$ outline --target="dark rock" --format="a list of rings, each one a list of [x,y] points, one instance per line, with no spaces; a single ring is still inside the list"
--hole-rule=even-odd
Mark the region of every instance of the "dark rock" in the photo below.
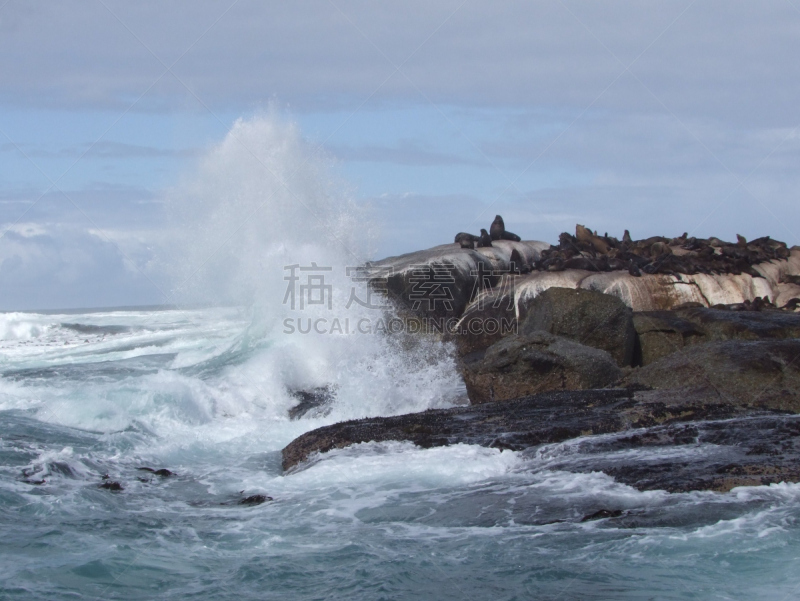
[[[108,480],[99,485],[99,488],[109,490],[113,492],[118,492],[124,490],[123,486],[118,482]]]
[[[746,340],[795,338],[800,337],[800,315],[779,311],[730,311],[701,308],[691,308],[678,311],[681,317],[696,324],[702,329],[709,340],[717,340],[740,339]]]
[[[479,288],[476,284],[479,272],[487,275],[489,285],[493,286],[496,282],[491,261],[478,251],[460,248],[459,244],[450,244],[373,262],[363,268],[363,276],[375,290],[385,294],[401,310],[420,317],[445,318],[460,316],[467,305]]]
[[[632,312],[619,298],[591,290],[552,287],[537,296],[528,306],[527,315],[519,327],[520,334],[527,334],[536,331],[544,331],[573,340],[581,344],[608,352],[620,366],[631,366],[636,336]]]
[[[635,363],[639,365],[647,365],[659,359],[693,344],[701,343],[706,341],[705,332],[696,324],[683,318],[675,311],[654,311],[650,312],[636,312],[633,316],[633,323],[638,336]]]
[[[239,505],[248,505],[253,506],[262,504],[268,501],[273,501],[272,497],[260,494],[251,495],[244,498],[239,501]]]
[[[623,515],[623,510],[615,510],[601,509],[591,514],[585,516],[579,521],[584,522],[602,519],[612,518],[619,517]]]
[[[306,460],[314,452],[322,453],[362,442],[409,441],[424,448],[464,443],[504,449],[521,450],[543,444],[559,442],[582,436],[611,433],[636,428],[647,428],[688,421],[729,419],[755,413],[752,408],[732,405],[714,389],[706,387],[701,389],[653,390],[612,389],[553,392],[497,403],[489,403],[389,417],[379,417],[348,421],[320,428],[303,434],[282,450],[283,468],[287,470]]]
[[[165,468],[157,469],[158,470],[148,467],[139,467],[138,470],[142,471],[146,471],[162,477],[169,477],[175,475],[175,473]]]
[[[622,373],[611,356],[605,351],[582,345],[568,339],[540,331],[534,331],[526,335],[510,335],[486,349],[462,357],[462,371],[471,403],[475,404],[512,399],[532,394],[555,390],[578,390],[604,387],[619,380]]]
[[[712,388],[696,389],[634,391],[629,389],[593,390],[543,394],[505,402],[390,417],[349,421],[311,431],[294,440],[283,451],[283,468],[288,471],[316,454],[363,442],[410,441],[424,448],[462,443],[519,451],[567,441],[571,450],[537,462],[541,469],[586,472],[600,471],[641,490],[663,489],[672,492],[699,490],[727,491],[738,486],[800,481],[800,416],[730,404]],[[623,516],[617,510],[601,509],[585,516],[582,521]]]
[[[625,383],[660,389],[684,387],[712,387],[732,405],[762,407],[800,412],[800,339],[750,341],[732,340],[690,346],[634,371],[626,377]]]
[[[633,322],[638,335],[641,352],[640,359],[642,365],[647,365],[685,347],[706,342],[734,339],[748,340],[800,338],[800,315],[779,311],[734,311],[712,308],[685,307],[670,311],[638,312],[634,314]]]
[[[723,420],[714,420],[691,423],[675,423],[601,437],[582,439],[569,460],[550,462],[547,468],[581,472],[601,471],[640,490],[665,490],[671,492],[686,492],[694,490],[708,490],[726,492],[737,486],[756,486],[800,481],[800,415],[754,415]],[[690,446],[685,453],[675,452],[682,447]]]
[[[297,390],[290,393],[294,398],[298,399],[299,403],[288,410],[289,419],[295,420],[299,419],[310,413],[312,417],[323,417],[329,413],[331,409],[331,405],[335,399],[336,391],[336,386],[324,386],[305,391]]]

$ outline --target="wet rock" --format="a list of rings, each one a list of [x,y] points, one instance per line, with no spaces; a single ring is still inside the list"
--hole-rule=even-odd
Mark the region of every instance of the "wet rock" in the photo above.
[[[273,501],[272,497],[267,496],[262,494],[257,494],[248,496],[240,500],[238,504],[243,505],[253,506],[262,504],[268,501]]]
[[[124,490],[123,486],[119,482],[115,481],[108,480],[99,485],[99,488],[109,490],[113,492],[118,492]]]
[[[165,468],[158,469],[154,469],[149,467],[139,467],[138,470],[142,471],[146,471],[158,476],[163,477],[167,477],[174,476],[175,473]]]
[[[640,490],[665,490],[671,492],[686,492],[696,490],[728,491],[739,486],[756,486],[800,481],[800,415],[754,415],[723,420],[704,421],[687,424],[669,424],[636,431],[580,440],[576,444],[570,460],[549,462],[548,468],[579,472],[601,471]]]
[[[614,389],[553,392],[497,403],[491,403],[388,417],[379,417],[348,421],[307,432],[290,443],[282,452],[284,470],[288,469],[307,459],[314,452],[322,453],[362,442],[409,441],[425,448],[462,443],[505,449],[518,450],[586,435],[616,432],[631,428],[648,427],[682,421],[720,419],[753,413],[749,408],[731,406],[719,393],[710,388],[663,391],[650,390]]]
[[[585,516],[579,521],[583,522],[592,521],[601,519],[614,518],[619,517],[623,515],[623,510],[615,510],[601,509],[593,513]]]
[[[291,391],[290,394],[300,402],[296,405],[288,410],[288,414],[291,420],[296,420],[308,415],[310,417],[323,417],[329,413],[336,394],[336,387],[332,386],[324,386],[306,390],[299,390]]]
[[[610,389],[549,393],[503,402],[389,417],[354,420],[320,428],[298,437],[283,450],[283,469],[290,470],[319,453],[363,442],[409,441],[424,448],[461,443],[518,451],[539,452],[543,445],[566,443],[566,453],[553,447],[536,460],[541,469],[587,472],[600,471],[641,490],[663,489],[673,492],[696,490],[726,491],[736,486],[800,481],[800,416],[778,411],[730,404],[724,395],[708,387],[699,389],[653,390]],[[615,509],[602,509],[586,516],[585,520],[618,517]]]
[[[472,404],[501,401],[554,390],[578,390],[604,387],[619,380],[622,374],[613,358],[605,351],[582,345],[571,340],[541,331],[534,331],[528,334],[510,335],[484,350],[467,355],[462,358],[462,370],[469,398]]]
[[[650,387],[656,389],[667,389],[683,387],[712,387],[733,406],[761,407],[800,412],[800,339],[781,340],[731,340],[690,346],[634,371],[625,377],[624,384]]]
[[[555,335],[568,338],[581,344],[608,352],[620,366],[631,366],[636,336],[632,311],[617,297],[590,290],[553,287],[543,292],[532,301],[528,308],[526,317],[519,327],[519,332],[523,335],[538,331],[545,331]]]

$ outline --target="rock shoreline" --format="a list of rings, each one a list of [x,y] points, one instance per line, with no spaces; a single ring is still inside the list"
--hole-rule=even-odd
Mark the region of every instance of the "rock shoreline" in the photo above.
[[[458,326],[445,337],[453,341],[471,406],[349,421],[307,432],[282,449],[283,469],[291,472],[331,450],[368,442],[407,441],[425,448],[463,443],[537,454],[545,445],[568,444],[575,450],[566,461],[549,461],[549,468],[570,471],[600,471],[641,490],[661,489],[673,492],[697,490],[727,491],[734,487],[800,481],[800,250],[767,238],[733,244],[712,240],[654,238],[636,242],[626,235],[621,242],[578,226],[576,236],[563,234],[557,247],[531,241],[492,240],[490,247],[451,244],[366,265],[366,270],[404,315],[418,318],[441,317],[457,320]],[[414,285],[422,275],[441,273],[444,268],[452,276],[438,291],[452,302],[439,307],[415,301]],[[470,326],[493,321],[510,325],[489,331]],[[641,269],[614,270],[615,262],[624,261]],[[597,260],[603,269],[583,265]]]

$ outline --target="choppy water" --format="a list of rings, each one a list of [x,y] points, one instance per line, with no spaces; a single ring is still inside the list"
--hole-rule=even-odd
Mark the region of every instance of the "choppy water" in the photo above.
[[[800,596],[800,485],[736,489],[729,494],[638,492],[599,473],[577,475],[547,468],[554,460],[563,468],[567,450],[556,444],[542,452],[518,453],[463,445],[425,450],[406,444],[366,444],[330,453],[300,472],[285,476],[280,471],[280,449],[300,432],[344,418],[419,410],[452,402],[461,392],[451,361],[409,361],[408,351],[375,341],[368,355],[338,359],[318,340],[280,340],[254,332],[254,315],[235,309],[127,311],[61,315],[0,314],[0,599],[792,599]],[[316,383],[337,376],[339,386],[332,413],[324,418],[290,421],[285,414],[294,401],[284,390],[300,376],[275,366],[286,356],[303,356],[317,366]],[[580,522],[599,509],[624,510],[620,518]],[[266,494],[275,500],[258,506],[238,505],[242,497]],[[100,488],[104,474],[124,487],[119,493]],[[164,479],[140,468],[167,468],[176,474]]]

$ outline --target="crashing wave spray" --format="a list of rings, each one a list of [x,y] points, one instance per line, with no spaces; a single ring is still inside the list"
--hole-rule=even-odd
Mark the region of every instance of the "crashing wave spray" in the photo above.
[[[281,417],[297,401],[290,392],[328,386],[336,392],[331,419],[412,411],[447,404],[462,388],[453,363],[437,341],[417,341],[410,349],[388,335],[368,333],[385,313],[363,305],[369,294],[362,283],[354,282],[348,270],[364,262],[374,232],[363,210],[353,201],[347,186],[334,176],[331,161],[302,139],[297,127],[273,114],[236,122],[227,136],[202,159],[196,174],[171,194],[169,205],[180,233],[177,268],[178,293],[183,299],[251,306],[254,320],[246,335],[248,351],[244,360],[225,366],[226,411],[249,410],[253,404]]]

